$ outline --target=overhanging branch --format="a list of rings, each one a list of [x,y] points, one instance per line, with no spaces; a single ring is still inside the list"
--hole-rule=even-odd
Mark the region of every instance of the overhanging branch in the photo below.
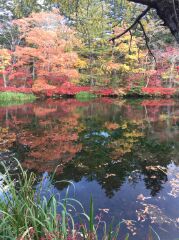
[[[171,32],[179,44],[179,0],[129,0],[127,1],[141,4],[146,5],[151,8],[155,9],[158,15],[163,21],[165,26],[169,28]]]
[[[138,24],[139,24],[139,22],[148,12],[151,8],[149,7],[147,7],[136,19],[132,25],[123,32],[118,35],[113,37],[113,38],[110,39],[110,41],[114,42],[115,40],[121,37],[131,30],[133,28]]]
[[[156,63],[156,59],[149,46],[148,41],[149,43],[147,35],[143,26],[141,22],[141,20],[148,12],[149,10],[150,12],[151,7],[147,7],[136,19],[132,25],[123,32],[116,36],[110,39],[114,44],[115,42],[115,40],[121,37],[127,33],[128,32],[130,33],[131,37],[130,45],[129,50],[130,52],[132,37],[131,29],[135,27],[135,26],[139,24],[143,32],[144,38],[145,38],[146,46],[150,55],[154,58],[154,59]]]
[[[145,5],[152,7],[156,6],[155,5],[155,2],[152,0],[128,0],[129,2],[133,2]]]

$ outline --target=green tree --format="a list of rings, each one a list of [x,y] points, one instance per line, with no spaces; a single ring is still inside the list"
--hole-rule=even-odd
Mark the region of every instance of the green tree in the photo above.
[[[64,0],[65,1],[60,1],[60,9],[67,18],[70,25],[71,23],[76,29],[80,38],[81,38],[83,43],[83,47],[78,51],[81,55],[87,62],[87,77],[88,81],[91,85],[95,85],[97,77],[94,75],[100,75],[102,71],[101,68],[102,64],[99,60],[104,58],[111,48],[108,40],[112,30],[111,26],[110,13],[111,9],[109,4],[104,1],[98,0],[82,0],[69,2]]]

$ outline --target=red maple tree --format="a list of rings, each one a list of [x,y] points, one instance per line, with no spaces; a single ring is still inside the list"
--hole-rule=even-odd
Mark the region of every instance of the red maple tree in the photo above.
[[[80,42],[76,37],[74,31],[65,25],[64,18],[56,11],[48,12],[34,13],[29,17],[21,19],[14,20],[14,24],[18,26],[20,32],[21,38],[21,45],[16,47],[14,54],[16,61],[14,65],[15,74],[10,78],[15,79],[18,75],[18,85],[20,84],[22,87],[22,81],[24,86],[28,86],[29,81],[33,87],[33,91],[38,92],[48,89],[55,89],[56,86],[60,86],[62,83],[70,81],[72,79],[78,78],[78,73],[75,69],[75,64],[78,58],[77,54],[73,51],[74,47],[79,46]],[[21,82],[19,79],[19,74],[21,74]]]

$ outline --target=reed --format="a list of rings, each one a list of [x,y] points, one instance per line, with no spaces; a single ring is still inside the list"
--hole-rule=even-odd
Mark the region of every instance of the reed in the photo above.
[[[82,204],[74,198],[68,197],[68,189],[65,197],[59,200],[52,192],[49,198],[50,191],[50,187],[47,186],[45,191],[48,192],[48,198],[45,196],[43,187],[43,178],[38,183],[38,189],[37,186],[37,178],[35,174],[24,170],[18,161],[19,170],[20,168],[19,174],[15,176],[10,174],[9,170],[4,166],[5,173],[0,181],[0,239],[9,240],[52,240],[98,240],[99,224],[102,224],[101,220],[96,222],[94,214],[94,209],[92,196],[90,200],[89,213],[86,212]],[[117,240],[121,222],[113,229],[112,224],[107,231],[106,223],[103,223],[103,234],[102,239],[100,236],[100,240]],[[73,212],[70,212],[69,209],[73,209]],[[126,235],[126,240],[129,238]]]

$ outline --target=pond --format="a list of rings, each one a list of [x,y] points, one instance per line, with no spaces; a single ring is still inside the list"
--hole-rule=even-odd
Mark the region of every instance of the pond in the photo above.
[[[19,159],[24,168],[34,171],[40,176],[52,174],[58,165],[55,181],[68,180],[74,182],[76,198],[88,209],[91,194],[93,198],[96,215],[103,214],[103,220],[109,224],[114,217],[114,225],[120,221],[125,220],[120,232],[121,240],[128,232],[131,240],[139,240],[150,239],[150,227],[159,235],[162,240],[175,239],[179,238],[179,102],[169,99],[125,100],[103,98],[92,100],[88,102],[80,102],[75,99],[49,100],[16,106],[0,107],[0,160],[13,166],[13,157]],[[55,192],[64,194],[68,186],[68,182],[54,184]],[[71,185],[69,193],[72,197],[74,189]]]

